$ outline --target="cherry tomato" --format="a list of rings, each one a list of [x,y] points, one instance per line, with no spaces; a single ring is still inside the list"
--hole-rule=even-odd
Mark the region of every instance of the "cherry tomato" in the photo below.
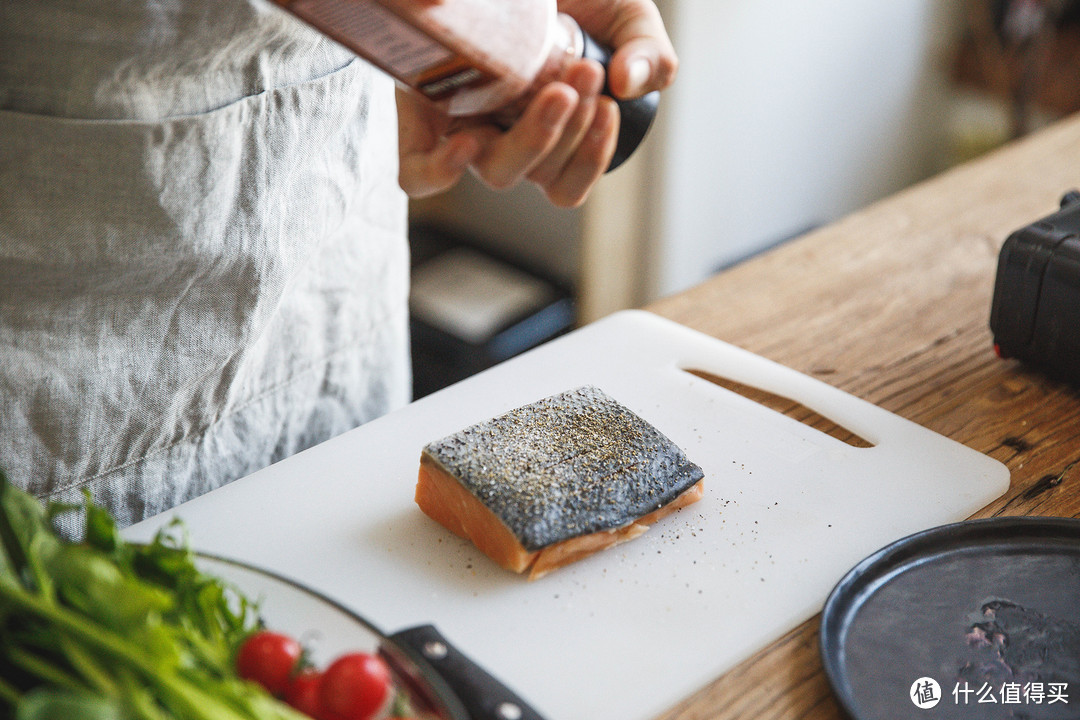
[[[286,702],[293,708],[314,718],[319,718],[323,715],[320,703],[319,693],[323,676],[321,672],[313,669],[307,668],[294,675],[289,682],[285,695]]]
[[[341,656],[332,662],[324,671],[319,694],[319,704],[326,715],[334,720],[369,720],[383,707],[390,695],[391,680],[389,670],[384,661],[376,656],[363,653],[350,653]]]
[[[258,631],[250,636],[240,647],[236,660],[237,673],[243,678],[258,683],[275,696],[283,697],[288,687],[290,678],[301,656],[302,648],[296,640],[286,635],[267,631]]]

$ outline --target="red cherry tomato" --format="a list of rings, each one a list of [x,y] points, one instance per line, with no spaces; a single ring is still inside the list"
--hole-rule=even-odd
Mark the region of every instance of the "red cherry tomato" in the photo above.
[[[383,707],[390,695],[391,680],[389,670],[384,661],[376,656],[363,653],[350,653],[341,656],[329,665],[324,672],[319,692],[320,706],[326,716],[335,720],[369,720]]]
[[[293,708],[314,718],[322,717],[319,694],[323,675],[319,671],[309,668],[301,671],[292,677],[285,694],[285,700]]]
[[[283,634],[266,631],[258,631],[250,636],[240,647],[236,660],[236,668],[239,676],[258,683],[271,693],[279,697],[283,697],[287,689],[291,675],[301,656],[302,648],[296,640]]]

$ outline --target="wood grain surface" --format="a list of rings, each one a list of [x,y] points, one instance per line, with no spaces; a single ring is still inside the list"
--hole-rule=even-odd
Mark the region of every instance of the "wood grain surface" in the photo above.
[[[651,311],[811,375],[1004,462],[1012,474],[1008,494],[976,514],[976,518],[1003,515],[1080,516],[1080,393],[1011,361],[996,357],[988,324],[998,253],[1004,240],[1013,231],[1055,211],[1063,193],[1080,186],[1080,116],[1074,116],[989,155],[949,171],[763,255],[725,271],[694,289],[649,305]],[[816,616],[660,717],[664,720],[780,720],[841,718],[820,665]]]

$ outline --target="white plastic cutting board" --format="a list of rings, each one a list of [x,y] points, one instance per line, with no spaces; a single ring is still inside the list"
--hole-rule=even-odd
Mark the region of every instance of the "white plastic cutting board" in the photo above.
[[[647,720],[668,709],[819,610],[835,582],[863,557],[906,534],[968,517],[1008,489],[1008,471],[1001,463],[811,378],[643,311],[621,312],[178,508],[196,547],[273,569],[333,596],[388,632],[428,622],[519,693],[550,720]],[[429,441],[531,401],[586,383],[595,384],[662,430],[705,470],[706,498],[666,519],[642,537],[532,582],[504,571],[420,513],[412,498],[421,447]],[[871,448],[855,448],[684,370],[699,369],[792,398],[876,444]],[[145,539],[169,518],[161,515],[127,530],[131,539]]]

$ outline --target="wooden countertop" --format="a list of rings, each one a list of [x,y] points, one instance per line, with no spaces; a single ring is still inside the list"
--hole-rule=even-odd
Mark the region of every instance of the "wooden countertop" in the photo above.
[[[848,217],[726,271],[687,292],[652,304],[649,310],[813,376],[1005,462],[1012,474],[1009,492],[974,517],[1006,515],[1080,516],[1080,392],[994,355],[988,320],[999,249],[1010,232],[1055,211],[1064,192],[1080,187],[1080,116],[1074,116],[980,159],[944,173]],[[820,665],[816,616],[662,716],[663,720],[777,720],[841,718]]]

